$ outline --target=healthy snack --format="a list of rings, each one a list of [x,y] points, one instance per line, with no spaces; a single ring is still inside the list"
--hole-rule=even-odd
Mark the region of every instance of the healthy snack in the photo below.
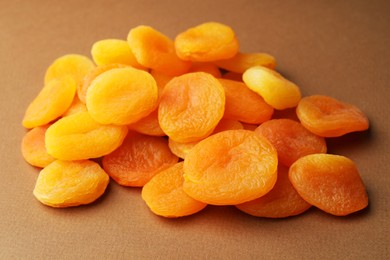
[[[364,184],[361,178],[355,163],[351,160],[343,156],[328,154],[314,154],[305,156],[297,160],[289,169],[289,178],[294,187],[304,200],[324,211],[337,216],[344,216],[360,210],[364,208],[368,205],[368,199]]]
[[[88,160],[78,161],[64,161],[56,160],[43,169],[39,175],[33,192],[34,196],[43,204],[54,207],[68,207],[88,204],[99,198],[104,192],[109,182],[109,177],[97,163]]]
[[[200,211],[207,206],[207,204],[197,201],[186,194],[183,190],[183,184],[184,180],[183,175],[183,162],[180,162],[154,176],[142,189],[142,198],[153,213],[164,217],[173,218],[190,215]]]
[[[331,97],[320,95],[314,95],[312,96],[304,97],[299,103],[296,109],[297,115],[303,126],[310,130],[312,132],[320,136],[329,137],[337,137],[351,132],[368,130],[369,122],[367,118],[360,109],[350,104],[348,104]]]
[[[104,169],[110,176],[114,180],[121,185],[126,186],[141,187],[147,183],[151,178],[159,172],[166,169],[174,164],[178,162],[178,157],[171,152],[168,146],[168,142],[165,138],[144,135],[134,132],[129,132],[121,146],[111,153],[103,157],[102,164]]]
[[[200,142],[188,153],[184,162],[184,191],[193,198],[202,202],[215,205],[231,205],[238,204],[255,199],[264,195],[271,190],[275,183],[277,178],[277,156],[276,151],[272,145],[263,137],[251,131],[245,130],[228,130],[213,135]]]

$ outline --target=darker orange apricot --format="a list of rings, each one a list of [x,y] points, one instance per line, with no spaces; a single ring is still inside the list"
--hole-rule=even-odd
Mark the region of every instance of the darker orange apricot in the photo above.
[[[219,60],[215,62],[217,66],[228,71],[242,74],[248,69],[255,66],[262,66],[266,67],[270,69],[275,69],[276,65],[276,61],[274,57],[266,53],[237,53],[235,56],[229,59]]]

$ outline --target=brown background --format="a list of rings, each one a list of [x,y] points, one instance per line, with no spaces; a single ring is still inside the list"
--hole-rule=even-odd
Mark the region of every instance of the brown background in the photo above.
[[[0,259],[237,259],[384,259],[389,257],[389,199],[390,195],[389,176],[389,139],[390,23],[390,2],[385,0],[355,1],[297,1],[227,1],[105,1],[101,0],[87,1],[40,1],[36,0],[16,1],[0,0],[0,117],[1,121],[0,166]],[[39,171],[23,161],[20,152],[20,142],[25,132],[20,123],[25,109],[42,87],[44,71],[56,57],[70,53],[89,55],[91,46],[95,41],[107,38],[125,39],[130,28],[143,24],[152,26],[171,37],[191,26],[210,20],[226,23],[236,31],[244,52],[268,52],[276,57],[279,71],[300,86],[304,95],[325,94],[356,105],[369,116],[371,124],[370,131],[329,140],[329,152],[345,155],[355,160],[368,190],[370,202],[368,209],[345,218],[334,217],[313,208],[301,216],[279,220],[256,218],[244,214],[232,207],[220,207],[210,206],[200,213],[189,217],[173,220],[160,218],[151,213],[140,198],[140,190],[121,187],[112,182],[105,196],[93,205],[66,209],[55,209],[43,206],[33,197],[32,191]]]

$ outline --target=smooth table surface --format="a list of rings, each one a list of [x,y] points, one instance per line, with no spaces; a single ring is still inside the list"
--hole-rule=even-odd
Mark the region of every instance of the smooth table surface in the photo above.
[[[317,0],[289,1],[230,1],[113,1],[54,1],[42,0],[10,1],[0,0],[0,121],[2,125],[0,129],[0,259],[388,259],[390,254],[389,245],[389,202],[390,194],[389,159],[389,144],[390,20],[390,2],[375,0],[321,1]],[[110,38],[126,39],[129,29],[142,24],[152,26],[172,38],[183,30],[206,21],[217,21],[230,25],[236,32],[243,52],[266,52],[276,57],[278,70],[287,78],[299,85],[304,95],[325,94],[355,105],[362,109],[370,119],[370,131],[328,140],[329,152],[347,156],[356,162],[369,195],[369,207],[361,212],[345,217],[335,217],[314,208],[299,216],[277,220],[251,217],[231,207],[208,206],[205,210],[192,216],[178,219],[159,218],[150,212],[140,197],[140,189],[123,187],[111,182],[105,195],[92,205],[65,209],[56,209],[44,206],[33,197],[32,192],[39,170],[25,163],[20,152],[21,140],[26,130],[20,125],[25,109],[42,87],[45,70],[54,59],[64,54],[75,53],[90,56],[90,48],[95,41]]]

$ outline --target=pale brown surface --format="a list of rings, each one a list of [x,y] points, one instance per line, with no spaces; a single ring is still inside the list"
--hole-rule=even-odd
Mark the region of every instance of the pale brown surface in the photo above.
[[[312,1],[259,1],[199,1],[102,1],[70,1],[28,0],[10,1],[0,0],[0,82],[1,130],[0,154],[0,259],[389,259],[389,200],[390,196],[389,169],[389,139],[390,25],[390,2],[386,0]],[[150,25],[172,37],[188,27],[211,20],[227,23],[236,31],[241,43],[241,50],[246,52],[259,51],[268,52],[277,58],[279,72],[300,86],[304,95],[325,94],[356,105],[366,113],[371,123],[370,131],[334,139],[328,143],[330,152],[346,155],[356,162],[368,190],[370,205],[368,209],[348,217],[334,217],[313,208],[301,216],[280,220],[273,220],[251,217],[231,207],[208,207],[198,214],[177,220],[163,219],[152,214],[141,199],[140,190],[122,187],[112,182],[105,196],[93,205],[66,209],[53,209],[40,204],[31,194],[39,171],[23,161],[19,146],[25,130],[20,126],[24,110],[42,87],[44,71],[55,58],[68,53],[89,54],[91,46],[95,41],[107,38],[125,39],[130,28],[141,24]]]

